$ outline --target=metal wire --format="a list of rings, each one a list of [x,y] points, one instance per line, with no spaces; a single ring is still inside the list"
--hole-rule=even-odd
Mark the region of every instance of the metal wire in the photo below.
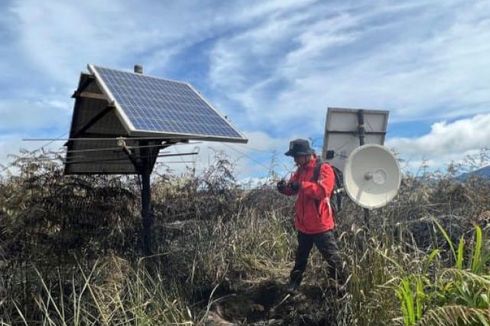
[[[249,155],[235,148],[230,145],[225,143],[224,145],[233,150],[241,154],[246,157],[252,161],[256,162],[256,163],[265,168],[268,173],[271,169],[271,166],[267,166],[264,164],[253,158]],[[288,167],[284,165],[283,168],[285,168],[286,172],[283,176],[282,178],[283,180],[286,176],[287,175],[292,173],[295,168],[296,167],[288,168]],[[272,156],[273,153],[274,152],[270,152]]]
[[[70,150],[66,152],[68,153],[76,153],[93,152],[112,151],[122,151],[122,147],[110,147],[108,148],[102,148],[90,149]],[[148,148],[161,147],[162,145],[147,145],[143,146],[127,146],[128,150],[129,149]]]
[[[155,136],[154,137],[148,136],[140,137],[122,136],[115,137],[95,137],[73,138],[63,138],[65,139],[57,138],[23,138],[22,141],[52,141],[50,142],[59,141],[90,141],[113,140],[117,140],[121,139],[126,140],[160,140],[164,141],[169,140],[181,140],[181,141],[194,139],[194,138],[190,138],[185,136],[177,136],[171,137]],[[197,140],[204,140],[211,139],[215,140],[217,138],[211,137],[204,137],[196,136],[195,138]]]
[[[122,150],[122,147],[108,147],[106,148],[98,148],[90,149],[70,150],[66,152],[68,153],[89,152],[108,151],[115,151]],[[156,145],[146,145],[138,146],[140,145],[134,146],[127,146],[128,149],[150,148],[161,147],[166,145],[164,144],[158,144]],[[202,143],[200,142],[192,142],[194,143],[178,144],[173,144],[170,146],[175,146],[177,145],[181,146],[188,145],[192,145]]]
[[[82,160],[76,161],[78,160],[68,161],[70,160],[63,162],[66,164],[74,164],[93,163],[112,162],[125,161],[120,163],[124,164],[128,164],[129,158],[123,157],[125,158],[99,158],[91,160]],[[189,153],[169,154],[157,155],[156,158],[165,157],[186,156],[199,154],[197,153],[199,152],[193,152]],[[135,159],[141,158],[141,156],[135,156]]]

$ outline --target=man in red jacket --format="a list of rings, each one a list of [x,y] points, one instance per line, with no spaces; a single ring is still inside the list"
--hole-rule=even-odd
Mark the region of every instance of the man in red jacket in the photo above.
[[[308,141],[303,139],[297,139],[290,142],[289,150],[284,154],[293,157],[298,168],[288,182],[281,180],[277,185],[278,191],[286,195],[297,195],[295,206],[295,227],[298,232],[298,247],[296,253],[295,264],[290,274],[290,282],[288,286],[288,292],[293,293],[300,285],[302,277],[307,265],[309,255],[314,243],[328,264],[329,277],[335,280],[341,285],[346,281],[342,272],[342,263],[333,231],[335,227],[333,212],[330,203],[330,199],[335,183],[335,177],[332,167],[327,164],[321,164],[318,179],[313,181],[314,172],[318,159],[313,149],[311,149]]]

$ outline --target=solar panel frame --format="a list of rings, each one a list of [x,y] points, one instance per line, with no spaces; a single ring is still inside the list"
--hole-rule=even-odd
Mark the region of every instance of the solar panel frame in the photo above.
[[[322,158],[343,172],[348,157],[353,150],[359,146],[358,111],[362,109],[328,107],[326,117]],[[365,134],[364,139],[364,144],[376,144],[383,145],[385,138],[389,115],[389,111],[383,110],[363,109]],[[327,160],[326,155],[329,150],[335,150],[335,157]]]
[[[142,75],[137,73],[117,70],[92,65],[88,65],[88,69],[95,77],[102,90],[113,104],[120,119],[125,128],[131,136],[151,136],[202,140],[237,142],[245,143],[248,141],[242,133],[232,126],[230,122],[189,83],[177,81],[146,75]],[[220,119],[218,123],[224,123],[227,129],[236,133],[237,137],[219,135],[209,132],[209,134],[201,133],[182,132],[162,131],[161,132],[148,129],[144,129],[132,122],[123,105],[114,94],[103,78],[101,73],[104,69],[112,72],[126,74],[129,76],[134,75],[140,78],[146,77],[160,81],[175,83],[185,86],[192,92],[192,96],[195,96],[205,104],[203,108],[211,110],[215,116],[211,116],[212,119]],[[212,126],[205,126],[201,125],[200,128],[211,128]],[[195,124],[200,124],[197,118]],[[189,123],[188,120],[183,123]]]
[[[76,174],[136,174],[138,172],[126,154],[121,150],[118,151],[117,139],[111,137],[106,140],[101,139],[96,141],[92,141],[81,138],[81,140],[71,141],[66,154],[65,167],[65,175]],[[138,146],[137,142],[125,139],[129,146]],[[109,148],[115,148],[112,151],[104,150]]]

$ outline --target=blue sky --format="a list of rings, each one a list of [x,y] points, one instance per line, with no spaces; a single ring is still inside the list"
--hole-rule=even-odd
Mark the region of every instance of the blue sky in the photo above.
[[[289,140],[297,137],[312,138],[317,148],[321,148],[327,107],[345,107],[390,110],[390,119],[386,145],[395,148],[407,161],[405,168],[414,169],[424,160],[435,167],[444,167],[447,163],[490,146],[490,1],[315,1],[311,0],[243,1],[180,0],[176,1],[137,0],[103,1],[98,0],[70,1],[5,0],[0,3],[0,72],[0,163],[5,164],[7,154],[16,154],[20,147],[34,149],[44,144],[21,142],[22,137],[67,137],[73,106],[71,95],[77,86],[79,75],[89,63],[129,71],[135,63],[142,64],[146,74],[190,82],[220,111],[229,117],[234,125],[250,138],[249,145],[201,144],[200,164],[205,165],[210,152],[223,149],[236,160],[240,176],[264,177],[274,151],[283,166],[291,163],[281,154],[287,149]],[[49,148],[60,148],[60,142],[49,144]]]

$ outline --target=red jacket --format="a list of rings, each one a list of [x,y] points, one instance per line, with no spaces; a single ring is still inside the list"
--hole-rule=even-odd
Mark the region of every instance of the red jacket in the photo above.
[[[299,167],[288,182],[288,186],[281,192],[286,195],[298,195],[295,205],[295,225],[296,229],[303,233],[310,234],[314,234],[323,232],[334,229],[335,226],[333,212],[331,208],[329,199],[333,190],[335,182],[335,176],[333,170],[329,164],[322,164],[319,175],[318,182],[312,181],[317,159],[315,155],[311,161],[303,167]],[[301,185],[296,193],[289,186],[292,182],[297,182]]]

